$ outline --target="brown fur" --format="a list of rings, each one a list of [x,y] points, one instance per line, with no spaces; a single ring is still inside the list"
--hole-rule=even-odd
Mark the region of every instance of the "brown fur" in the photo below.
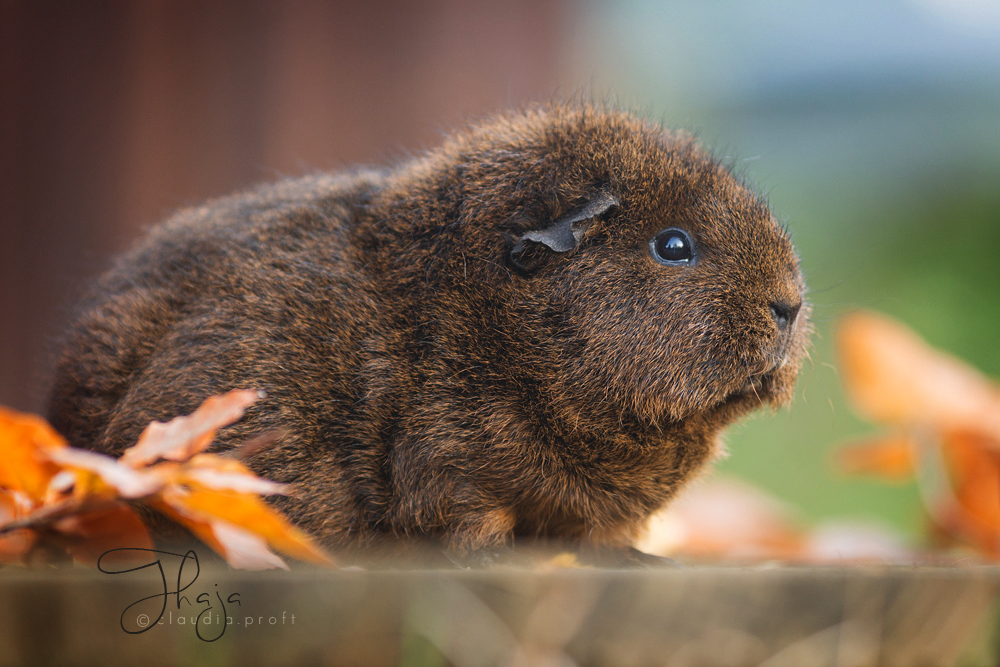
[[[626,113],[583,105],[555,105],[496,117],[448,139],[443,146],[392,170],[315,176],[285,181],[182,212],[155,230],[104,277],[68,334],[51,399],[50,420],[74,445],[117,454],[134,442],[146,423],[190,412],[207,396],[238,387],[265,389],[268,396],[219,437],[224,448],[275,426],[289,430],[279,445],[252,458],[252,468],[272,479],[296,484],[296,495],[273,500],[291,519],[333,547],[363,547],[383,536],[438,537],[460,550],[506,545],[515,535],[559,537],[602,545],[627,545],[639,527],[716,453],[720,429],[764,403],[787,403],[809,333],[806,308],[782,331],[769,307],[776,302],[798,307],[805,289],[792,246],[765,204],[685,135],[670,133]],[[530,242],[533,266],[517,269],[510,256],[519,238],[588,203],[599,192],[610,192],[619,202],[590,223],[577,249],[561,253]],[[653,261],[647,241],[665,227],[681,227],[694,238],[698,254],[694,265],[674,268]]]

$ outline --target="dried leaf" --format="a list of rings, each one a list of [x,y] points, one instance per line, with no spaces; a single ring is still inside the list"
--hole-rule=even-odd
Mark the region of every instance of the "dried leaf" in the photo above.
[[[208,488],[264,495],[287,494],[289,486],[257,477],[252,471],[239,461],[230,457],[207,454],[202,454],[194,457],[184,466],[177,480],[181,483],[195,483]]]
[[[0,534],[5,534],[11,531],[23,529],[47,529],[56,521],[75,512],[83,511],[83,503],[77,499],[70,497],[56,501],[39,505],[32,504],[30,510],[19,517],[0,526]]]
[[[0,534],[0,563],[21,562],[26,554],[31,550],[38,536],[33,531],[22,529]],[[0,488],[0,526],[17,520],[24,516],[30,508],[30,501],[20,493]]]
[[[213,396],[204,401],[195,412],[185,417],[177,417],[166,423],[152,422],[141,435],[137,444],[125,451],[120,461],[125,464],[136,468],[150,464],[162,458],[177,461],[183,461],[204,450],[211,444],[218,429],[239,420],[249,406],[261,397],[261,393],[254,390],[234,390],[220,396]]]
[[[794,559],[800,555],[804,537],[793,518],[791,510],[779,501],[747,483],[733,479],[717,478],[688,488],[669,506],[651,517],[646,533],[636,546],[639,550],[661,556],[684,555],[699,557],[740,559]]]
[[[963,431],[980,433],[989,437],[1000,447],[1000,388],[962,361],[933,349],[906,327],[884,316],[871,313],[857,313],[842,319],[837,334],[837,343],[844,383],[857,410],[873,421],[905,426],[918,425],[941,431]]]
[[[917,463],[914,457],[915,445],[906,434],[895,434],[886,437],[873,439],[840,447],[835,453],[834,457],[836,467],[847,474],[856,475],[860,474],[873,475],[891,481],[898,482],[914,478]]]
[[[0,410],[0,561],[64,560],[67,553],[90,565],[105,551],[125,547],[151,548],[151,541],[143,524],[122,499],[132,499],[157,509],[181,524],[224,557],[234,568],[255,569],[286,566],[270,547],[304,561],[329,564],[330,560],[309,538],[258,497],[287,492],[288,486],[261,479],[235,457],[199,453],[210,445],[218,429],[239,419],[260,394],[256,391],[238,390],[207,399],[192,415],[149,425],[136,445],[117,460],[95,452],[71,448],[39,417]],[[285,433],[280,429],[252,442],[257,451]]]
[[[215,521],[221,520],[242,528],[251,530],[265,540],[267,544],[288,555],[303,561],[324,564],[332,564],[329,557],[313,545],[307,535],[293,526],[280,514],[256,496],[227,490],[218,490],[192,485],[187,491],[177,487],[167,487],[154,498],[150,504],[188,528],[201,539]],[[211,547],[213,541],[205,540]]]
[[[92,475],[77,475],[75,481],[82,489],[76,495],[112,495],[111,489],[123,498],[132,499],[151,495],[160,489],[166,482],[165,476],[157,472],[156,468],[138,469],[124,465],[117,460],[105,455],[90,451],[74,448],[67,448],[49,453],[50,458],[61,465],[81,472],[92,473]]]
[[[105,508],[73,515],[59,520],[55,525],[57,536],[54,541],[80,562],[91,567],[96,567],[98,559],[106,552],[116,549],[125,548],[152,549],[153,545],[145,526],[132,510],[122,503],[115,503]],[[119,562],[141,558],[127,551],[117,552],[109,555],[109,561]]]
[[[1000,457],[993,443],[988,443],[980,435],[958,432],[947,434],[943,451],[953,482],[953,492],[960,509],[957,515],[952,517],[958,523],[955,529],[982,551],[994,557],[1000,557]]]
[[[43,499],[51,478],[59,472],[59,467],[49,460],[45,453],[66,447],[65,440],[40,417],[10,410],[0,407],[0,488],[22,491],[38,503]]]
[[[278,568],[288,570],[287,566],[282,559],[272,552],[263,538],[254,533],[224,521],[218,520],[210,524],[213,535],[216,541],[222,548],[221,552],[231,566],[238,569],[259,570]]]
[[[851,448],[837,455],[844,468],[886,474],[895,469],[900,475],[915,467],[919,468],[918,481],[927,511],[938,528],[954,541],[967,543],[986,555],[1000,558],[1000,387],[961,361],[933,349],[900,324],[869,312],[845,318],[837,335],[845,385],[858,410],[872,419],[887,423],[920,435],[921,448],[902,442],[907,438],[901,433],[863,448]]]

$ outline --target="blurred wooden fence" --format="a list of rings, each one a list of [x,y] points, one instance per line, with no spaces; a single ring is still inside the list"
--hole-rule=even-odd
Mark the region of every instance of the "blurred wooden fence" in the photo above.
[[[976,567],[760,568],[712,567],[648,570],[339,571],[241,573],[205,566],[194,582],[188,570],[183,579],[187,600],[154,598],[130,608],[131,604],[164,589],[156,570],[112,575],[80,569],[44,572],[0,571],[0,665],[191,665],[407,665],[473,667],[546,667],[581,665],[695,667],[918,667],[992,664],[985,641],[994,630],[1000,571],[994,567]],[[164,561],[168,589],[176,590],[177,564]]]

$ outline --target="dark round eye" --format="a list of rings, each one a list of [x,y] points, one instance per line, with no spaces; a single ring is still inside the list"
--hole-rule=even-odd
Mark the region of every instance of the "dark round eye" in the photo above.
[[[682,230],[674,228],[669,228],[659,232],[649,243],[650,250],[653,256],[659,263],[667,265],[677,265],[688,264],[694,259],[694,248],[693,243],[687,233]]]

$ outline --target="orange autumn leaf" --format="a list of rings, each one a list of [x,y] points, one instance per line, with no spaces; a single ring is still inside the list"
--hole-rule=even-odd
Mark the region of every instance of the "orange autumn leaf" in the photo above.
[[[958,512],[952,512],[951,520],[958,522],[956,529],[982,551],[1000,558],[1000,454],[981,437],[975,434],[956,432],[946,435],[943,452],[953,479],[953,490]]]
[[[155,468],[136,469],[121,463],[121,461],[99,453],[75,448],[68,448],[50,454],[51,459],[68,469],[77,473],[74,477],[76,495],[101,496],[115,496],[128,499],[135,499],[151,495],[160,489],[166,482],[162,474],[158,473]]]
[[[37,534],[27,529],[20,529],[0,534],[0,563],[20,562],[23,558],[33,547],[37,538]],[[24,494],[6,489],[0,488],[0,526],[20,519],[30,510],[31,502]]]
[[[64,552],[89,565],[108,550],[125,547],[152,548],[146,527],[121,499],[129,499],[156,508],[187,527],[235,567],[253,569],[286,566],[270,547],[305,561],[330,564],[330,558],[311,543],[309,538],[258,497],[286,492],[288,487],[257,477],[246,465],[231,457],[201,453],[210,446],[218,429],[240,419],[247,407],[260,397],[259,391],[237,390],[207,399],[194,413],[164,423],[154,422],[144,431],[138,443],[117,460],[96,452],[71,448],[40,417],[4,411],[0,416],[0,522],[0,561],[26,560],[35,550]]]
[[[247,407],[260,397],[257,391],[234,390],[222,396],[209,398],[194,413],[163,423],[155,422],[148,427],[137,444],[116,461],[93,455],[64,457],[66,462],[91,471],[126,497],[141,497],[142,501],[189,529],[193,534],[219,553],[234,567],[246,569],[286,567],[281,559],[270,551],[270,546],[303,561],[330,564],[329,557],[313,545],[303,532],[293,527],[275,510],[261,500],[258,496],[287,493],[287,486],[259,478],[241,462],[231,457],[199,453],[210,445],[217,430],[240,418]]]
[[[222,395],[209,397],[191,415],[177,417],[166,423],[153,421],[142,433],[136,445],[126,450],[120,460],[124,464],[137,468],[154,462],[160,458],[177,461],[183,461],[204,450],[211,444],[218,429],[242,418],[245,410],[261,396],[260,392],[252,390],[234,390]]]
[[[39,502],[44,498],[49,482],[61,469],[46,456],[47,451],[67,447],[65,441],[49,424],[39,417],[10,410],[0,407],[0,488],[15,490],[24,493],[33,500]]]
[[[932,348],[905,326],[887,317],[869,312],[851,314],[842,319],[837,332],[837,349],[844,383],[850,398],[859,412],[874,421],[903,426],[918,425],[941,431],[965,431],[979,433],[992,439],[995,447],[1000,448],[1000,388],[966,363]]]
[[[222,521],[226,524],[249,530],[264,539],[267,544],[288,555],[303,561],[330,565],[331,559],[314,545],[305,533],[291,525],[284,517],[261,500],[258,496],[225,489],[212,489],[193,482],[186,487],[174,486],[166,488],[155,497],[154,507],[188,528],[209,545],[223,543],[214,530],[216,522]],[[220,552],[225,556],[229,549],[224,546]]]
[[[641,551],[662,556],[680,555],[701,558],[752,560],[767,558],[794,559],[800,557],[805,537],[790,508],[748,483],[737,479],[717,478],[687,487],[673,503],[651,516],[645,531],[635,546]]]
[[[61,547],[70,554],[89,560],[88,545],[119,544],[118,540],[128,534],[128,544],[151,545],[146,529],[128,507],[116,502],[108,503],[108,494],[100,501],[79,490],[88,484],[65,469],[55,458],[71,449],[54,429],[40,417],[0,408],[0,530],[0,562],[24,562],[37,548]],[[113,522],[102,521],[109,516],[114,516]]]
[[[95,568],[98,560],[104,553],[118,549],[153,549],[153,543],[145,526],[132,510],[121,503],[114,503],[106,507],[81,514],[67,516],[55,523],[56,533],[54,541],[79,562]],[[143,558],[128,551],[117,551],[109,555],[108,562]]]
[[[265,539],[251,531],[222,520],[215,520],[209,525],[214,541],[218,544],[230,565],[237,569],[258,570],[276,568],[289,569],[283,560],[269,548]]]
[[[285,484],[281,484],[257,477],[247,466],[234,458],[210,454],[201,454],[194,457],[183,466],[178,482],[183,483],[194,483],[208,488],[262,495],[287,494],[289,487]]]
[[[120,462],[137,468],[162,458],[169,460],[146,468],[151,474],[160,473],[163,484],[146,502],[182,525],[223,556],[232,566],[247,569],[285,567],[284,562],[270,551],[270,546],[306,562],[331,564],[330,558],[311,543],[307,535],[290,524],[275,510],[261,500],[258,495],[284,494],[289,487],[256,477],[245,465],[233,458],[211,454],[198,454],[210,445],[217,429],[239,419],[247,408],[261,396],[257,391],[235,390],[221,396],[211,397],[189,416],[176,418],[165,424],[155,422],[146,429],[136,446],[126,451]]]
[[[848,474],[856,475],[861,474],[877,476],[892,481],[901,481],[909,479],[914,476],[917,465],[914,455],[914,445],[909,437],[904,434],[896,434],[884,437],[865,441],[840,447],[834,454],[834,461],[838,469]]]
[[[870,419],[892,426],[897,434],[868,445],[842,450],[837,457],[843,468],[859,472],[877,472],[884,476],[895,468],[901,475],[908,469],[919,468],[918,482],[928,513],[938,529],[952,541],[970,545],[984,555],[1000,559],[1000,386],[965,363],[931,347],[904,326],[888,318],[869,312],[845,317],[838,331],[838,348],[845,387],[857,410]],[[904,444],[909,435],[919,436],[921,447]]]

